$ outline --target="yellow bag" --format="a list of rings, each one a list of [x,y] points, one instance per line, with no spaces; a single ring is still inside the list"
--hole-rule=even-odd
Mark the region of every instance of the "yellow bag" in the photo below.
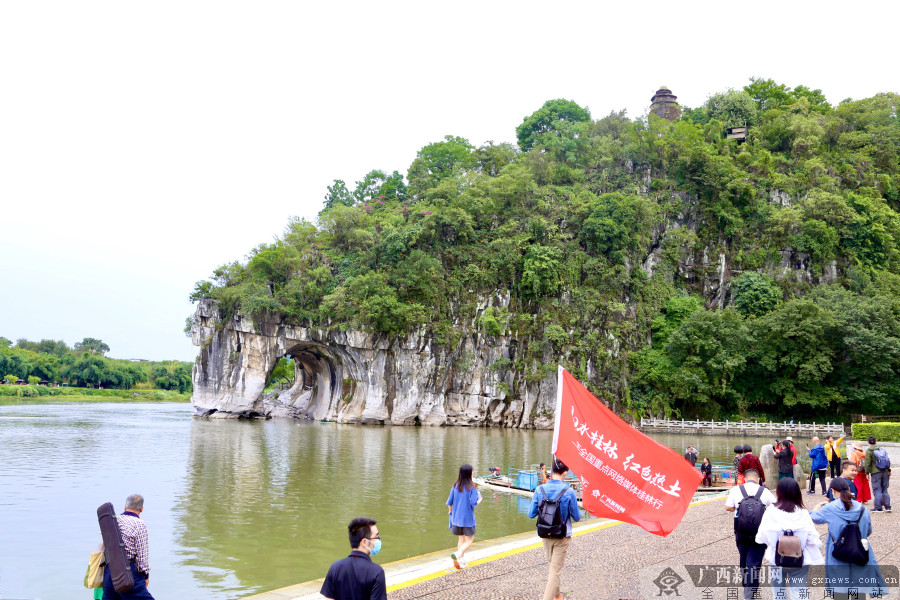
[[[91,589],[101,588],[103,584],[105,557],[104,551],[102,545],[98,550],[90,554],[89,563],[84,580],[84,587]]]

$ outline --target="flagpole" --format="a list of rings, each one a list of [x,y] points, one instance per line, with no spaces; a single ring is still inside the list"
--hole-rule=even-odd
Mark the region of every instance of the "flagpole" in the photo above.
[[[559,432],[560,430],[561,414],[563,387],[563,367],[558,365],[557,397],[556,400],[554,426],[554,430],[552,446],[552,454],[555,456],[557,452]]]

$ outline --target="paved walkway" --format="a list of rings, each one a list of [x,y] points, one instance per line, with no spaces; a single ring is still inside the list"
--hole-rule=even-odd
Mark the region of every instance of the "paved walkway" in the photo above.
[[[635,526],[607,520],[594,521],[576,529],[562,575],[562,590],[571,592],[571,600],[614,598],[629,599],[660,597],[660,590],[653,582],[668,566],[687,581],[676,587],[680,598],[710,600],[736,600],[743,597],[739,586],[707,588],[709,592],[694,586],[687,574],[685,565],[737,565],[738,557],[733,538],[733,514],[725,511],[724,496],[692,505],[677,529],[666,538],[650,534]],[[540,539],[530,533],[476,543],[468,553],[469,568],[459,571],[452,568],[448,550],[385,565],[390,600],[496,599],[529,600],[541,598],[547,575],[547,563]],[[896,500],[896,512],[873,514],[873,533],[869,539],[880,564],[884,566],[900,565],[900,484],[894,477],[890,489]],[[254,596],[253,600],[312,600],[321,597],[317,592],[321,584],[320,580]],[[825,597],[823,588],[811,589],[809,599]],[[823,497],[803,495],[809,508]],[[894,586],[884,598],[900,598],[900,590]],[[772,589],[762,588],[762,599],[772,599]],[[824,544],[827,527],[818,526]],[[892,459],[900,465],[900,457],[891,449]],[[672,599],[676,595],[661,595]]]

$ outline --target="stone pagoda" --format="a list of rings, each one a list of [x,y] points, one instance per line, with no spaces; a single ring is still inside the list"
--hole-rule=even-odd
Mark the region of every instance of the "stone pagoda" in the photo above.
[[[681,108],[677,103],[677,97],[667,88],[663,86],[655,94],[651,100],[651,106],[650,113],[656,115],[661,118],[671,121],[677,120],[681,115]]]

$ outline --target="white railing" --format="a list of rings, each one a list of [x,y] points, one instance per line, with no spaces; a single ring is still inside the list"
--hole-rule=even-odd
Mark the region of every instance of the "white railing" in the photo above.
[[[640,427],[671,429],[671,430],[692,429],[719,430],[723,432],[760,432],[761,434],[777,432],[781,433],[785,432],[801,434],[815,433],[838,434],[842,435],[846,432],[842,423],[793,423],[786,421],[780,423],[768,422],[720,421],[654,419],[641,417]]]

